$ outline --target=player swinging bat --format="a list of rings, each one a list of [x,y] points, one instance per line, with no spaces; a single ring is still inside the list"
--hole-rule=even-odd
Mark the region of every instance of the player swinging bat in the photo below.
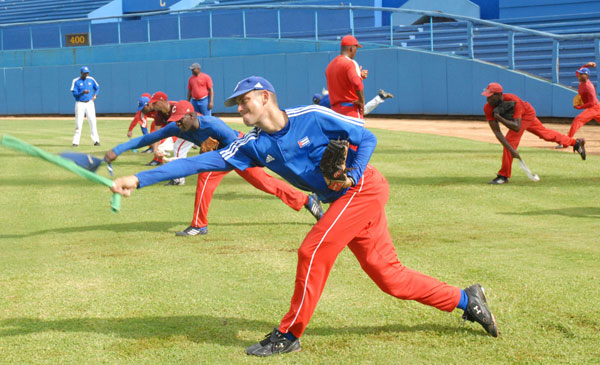
[[[501,84],[492,82],[481,94],[487,98],[487,102],[484,106],[484,113],[489,124],[497,139],[504,147],[502,166],[497,175],[489,184],[506,184],[510,178],[513,158],[518,158],[523,169],[532,181],[539,181],[539,177],[531,172],[516,150],[524,131],[528,131],[547,141],[573,147],[573,151],[579,153],[582,159],[586,159],[585,139],[574,139],[558,132],[544,127],[535,114],[535,110],[530,103],[523,101],[515,94],[504,93]],[[509,130],[505,137],[502,133],[498,123],[504,124]],[[512,109],[512,116],[509,114]]]

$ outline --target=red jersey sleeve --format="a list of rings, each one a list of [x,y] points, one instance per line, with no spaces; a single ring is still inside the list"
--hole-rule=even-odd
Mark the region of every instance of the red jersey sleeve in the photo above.
[[[140,122],[140,115],[141,111],[138,111],[135,115],[131,123],[130,124],[128,131],[133,131],[134,127]]]
[[[205,74],[206,80],[207,89],[208,88],[213,88],[213,82],[211,77],[207,74]]]

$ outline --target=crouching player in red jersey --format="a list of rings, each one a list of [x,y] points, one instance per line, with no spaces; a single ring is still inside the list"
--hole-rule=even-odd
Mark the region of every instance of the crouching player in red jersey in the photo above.
[[[322,201],[331,203],[328,210],[309,232],[299,248],[295,287],[290,308],[277,327],[260,342],[245,349],[248,355],[267,356],[300,350],[300,339],[315,309],[330,271],[337,257],[344,247],[348,246],[360,263],[362,268],[383,291],[400,299],[413,300],[450,312],[457,308],[464,309],[463,318],[480,323],[493,337],[498,335],[495,319],[487,306],[485,294],[479,283],[462,290],[403,266],[398,260],[387,225],[385,207],[389,194],[388,183],[378,170],[368,163],[377,143],[376,137],[363,126],[363,120],[343,116],[321,106],[310,106],[279,110],[274,88],[268,81],[260,77],[253,76],[239,82],[233,93],[225,102],[226,107],[237,104],[245,125],[255,127],[252,131],[223,149],[174,162],[158,168],[115,180],[112,191],[128,197],[134,189],[178,176],[213,170],[245,169],[257,165],[268,167],[299,188],[314,191]],[[351,168],[346,177],[346,181],[339,191],[330,190],[319,168],[321,157],[331,139],[345,139],[358,148],[348,150],[347,166]]]
[[[209,137],[218,141],[220,149],[226,146],[244,134],[234,130],[218,118],[200,115],[195,112],[193,106],[190,102],[183,100],[175,104],[168,122],[164,127],[155,132],[131,140],[115,147],[106,153],[105,160],[111,162],[115,160],[117,156],[128,150],[150,145],[165,138],[173,137],[199,145]],[[239,175],[259,190],[277,196],[288,206],[297,211],[304,207],[318,220],[322,215],[322,208],[315,194],[308,195],[295,189],[288,184],[267,174],[261,166],[242,170],[234,169]],[[194,214],[190,226],[184,230],[176,233],[177,236],[191,236],[207,234],[207,219],[210,203],[214,192],[221,181],[231,170],[202,172],[198,176],[194,207]],[[172,161],[169,165],[175,164]]]
[[[555,142],[564,146],[573,146],[573,151],[579,153],[584,161],[586,157],[585,144],[585,139],[575,139],[543,126],[543,125],[536,116],[535,110],[531,104],[521,100],[518,96],[508,93],[503,93],[503,87],[498,83],[493,82],[488,85],[481,94],[488,99],[483,109],[484,109],[485,116],[491,128],[499,142],[504,146],[501,169],[497,172],[497,177],[490,181],[489,184],[498,185],[508,183],[508,180],[511,176],[513,158],[521,158],[516,150],[524,132],[528,131],[533,134],[546,141]],[[513,120],[508,120],[494,112],[494,108],[501,104],[504,101],[511,101],[515,102],[514,109]],[[498,123],[501,123],[510,128],[505,137],[502,133]]]

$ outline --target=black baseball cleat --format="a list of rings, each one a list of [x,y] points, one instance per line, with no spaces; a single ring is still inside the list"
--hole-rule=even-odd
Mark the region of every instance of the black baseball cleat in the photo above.
[[[582,138],[580,139],[576,139],[576,143],[573,147],[573,152],[579,153],[582,159],[582,160],[586,160],[585,140],[586,139]]]
[[[176,186],[180,186],[185,185],[185,179],[183,178],[176,178],[178,179],[173,179],[163,185],[168,186],[173,185]]]
[[[497,185],[504,184],[508,183],[508,178],[505,177],[501,175],[497,175],[497,177],[492,180],[488,182],[488,184]]]
[[[208,233],[207,228],[206,226],[202,227],[195,227],[189,226],[189,227],[182,231],[176,232],[176,236],[188,236],[205,235]]]
[[[301,351],[300,341],[299,337],[292,341],[288,339],[276,328],[272,332],[266,335],[265,339],[256,344],[251,346],[246,349],[246,353],[249,355],[264,357],[279,354]]]
[[[312,193],[308,196],[308,200],[306,204],[304,205],[307,210],[315,217],[317,221],[320,220],[323,215],[323,210],[320,202],[316,194]]]
[[[154,153],[154,151],[152,147],[148,147],[147,149],[142,152],[143,153]]]
[[[561,144],[557,144],[555,147],[555,149],[562,149],[566,147]]]
[[[394,96],[393,94],[383,91],[385,90],[380,89],[378,92],[378,95],[384,100],[389,98],[393,98]]]
[[[465,320],[480,323],[488,333],[494,337],[498,337],[498,331],[495,318],[487,306],[487,302],[484,290],[478,283],[464,289],[469,299],[468,300],[467,308],[462,317]]]
[[[78,147],[78,144],[73,143],[72,146],[73,147]]]
[[[100,141],[96,142],[95,141],[94,146],[100,146],[100,142],[98,142]]]
[[[158,166],[162,164],[162,163],[158,161],[153,159],[153,160],[146,164],[146,166]]]

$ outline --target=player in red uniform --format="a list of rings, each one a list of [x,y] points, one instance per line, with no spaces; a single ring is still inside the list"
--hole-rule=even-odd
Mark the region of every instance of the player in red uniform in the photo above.
[[[332,110],[344,115],[362,119],[365,103],[363,79],[367,79],[368,71],[362,69],[354,59],[358,48],[362,47],[356,38],[350,35],[342,37],[340,54],[330,62],[326,69],[327,87],[329,91],[329,96]]]
[[[580,114],[575,117],[568,133],[568,137],[573,137],[577,131],[577,130],[590,121],[594,119],[600,123],[600,106],[593,83],[589,79],[590,71],[588,67],[596,67],[595,62],[590,62],[579,68],[576,73],[580,83],[578,87],[578,94],[581,98],[583,104],[573,105],[575,109],[583,110]]]
[[[535,111],[531,104],[522,100],[514,94],[507,93],[503,93],[503,87],[498,83],[490,83],[482,93],[482,95],[487,97],[487,102],[484,106],[484,110],[485,116],[490,126],[496,137],[504,147],[501,170],[500,168],[496,178],[490,181],[489,184],[506,184],[511,176],[511,172],[513,157],[521,158],[516,150],[524,131],[528,131],[542,139],[552,142],[556,142],[565,146],[573,146],[574,151],[580,153],[582,159],[585,159],[585,139],[579,139],[576,140],[553,130],[545,128],[536,116]],[[506,119],[494,112],[494,108],[504,101],[515,101],[513,120]],[[501,123],[510,129],[505,137],[501,131],[498,123]]]
[[[212,115],[214,93],[213,86],[213,81],[209,75],[201,72],[201,67],[199,63],[194,63],[188,68],[192,71],[192,75],[188,80],[188,87],[187,100],[191,102],[194,107],[195,111],[203,115],[208,116]]]
[[[157,91],[152,96],[152,97],[148,103],[141,111],[147,114],[151,112],[154,114],[154,120],[151,127],[151,133],[161,128],[167,124],[173,107],[177,103],[168,100],[168,96],[162,91]],[[151,145],[154,154],[154,159],[146,165],[150,166],[157,166],[162,164],[164,155],[159,149],[158,147],[166,141],[162,140]]]

